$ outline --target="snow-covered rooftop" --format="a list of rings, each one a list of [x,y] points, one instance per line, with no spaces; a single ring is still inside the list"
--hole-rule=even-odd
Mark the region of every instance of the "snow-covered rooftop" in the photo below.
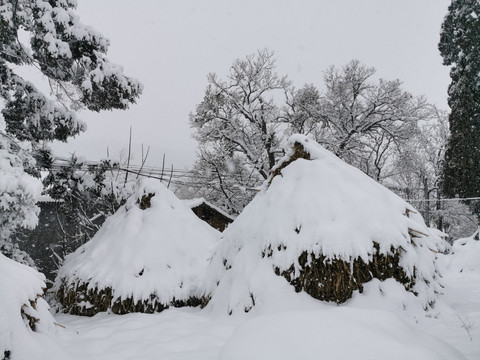
[[[227,218],[233,220],[235,219],[235,216],[230,215],[219,207],[209,202],[203,198],[196,198],[192,199],[188,199],[184,200],[188,205],[191,209],[192,209],[203,204],[205,204]]]

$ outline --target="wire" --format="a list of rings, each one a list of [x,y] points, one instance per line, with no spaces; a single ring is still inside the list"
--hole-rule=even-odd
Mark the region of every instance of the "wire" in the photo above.
[[[191,170],[183,169],[168,169],[151,166],[131,165],[128,168],[123,166],[115,165],[112,170],[125,171],[139,176],[156,179],[167,182],[170,180],[171,184],[182,186],[198,186],[199,183],[191,180],[206,180],[211,184],[220,182],[219,181],[218,177],[209,177],[206,175],[199,174]],[[468,198],[451,198],[429,199],[402,199],[408,202],[421,202],[419,203],[432,202],[480,201],[480,197],[470,197]],[[70,166],[70,159],[64,158],[56,157],[52,166],[52,169],[57,171]],[[83,161],[77,170],[88,171],[90,167],[98,166],[101,163],[93,161]],[[224,174],[220,174],[222,180],[229,178]],[[248,188],[247,186],[246,190],[257,191],[253,188]]]
[[[471,197],[469,198],[451,198],[431,199],[404,199],[405,201],[412,202],[439,202],[458,201],[476,201],[480,200],[480,197]]]

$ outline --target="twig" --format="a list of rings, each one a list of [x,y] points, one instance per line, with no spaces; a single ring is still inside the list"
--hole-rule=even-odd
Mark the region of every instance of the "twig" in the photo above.
[[[169,180],[167,187],[168,189],[170,186],[173,174],[173,163],[171,167],[171,172]]]
[[[131,150],[132,132],[132,128],[130,125],[129,140],[128,154],[127,161],[127,169],[129,168],[131,155]],[[125,177],[124,186],[126,185],[128,178],[128,172],[127,170]]]
[[[428,235],[424,233],[414,229],[410,228],[408,228],[408,233],[409,231],[410,236],[415,237],[419,237],[416,234],[424,235],[422,236],[428,237]],[[415,234],[411,234],[413,233],[417,233]]]
[[[160,177],[160,181],[163,181],[163,177],[165,164],[165,152],[163,155],[162,168]]]
[[[461,322],[462,324],[462,329],[463,327],[466,331],[471,341],[473,341],[473,339],[469,331],[469,327],[470,329],[473,325],[474,324],[467,325],[461,317],[456,313],[455,315],[456,315]]]
[[[144,151],[143,144],[141,145],[142,155],[142,162],[140,167],[138,171],[137,178],[137,180],[139,176],[143,169],[145,163],[147,159],[149,154],[150,146],[148,146],[146,154],[144,156]]]

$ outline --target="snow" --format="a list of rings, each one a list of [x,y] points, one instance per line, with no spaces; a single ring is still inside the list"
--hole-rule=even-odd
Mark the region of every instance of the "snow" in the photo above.
[[[11,360],[47,359],[52,360],[151,360],[320,359],[374,359],[479,360],[480,353],[480,242],[472,237],[455,241],[451,249],[442,239],[443,234],[425,227],[422,220],[411,206],[304,138],[293,137],[293,141],[302,141],[313,160],[297,160],[283,169],[226,231],[219,243],[220,234],[199,220],[191,211],[188,203],[180,200],[159,182],[147,180],[118,212],[109,218],[96,236],[68,258],[58,275],[71,283],[88,280],[92,285],[114,288],[118,296],[146,297],[153,292],[166,300],[204,293],[206,284],[213,290],[212,300],[206,308],[169,308],[160,313],[116,315],[105,311],[90,318],[63,314],[51,315],[45,301],[39,297],[35,308],[29,305],[45,287],[43,275],[0,255],[0,359],[9,349]],[[407,257],[402,265],[407,269],[414,265],[421,276],[436,282],[433,273],[441,272],[443,288],[432,307],[424,309],[424,298],[415,295],[394,279],[373,280],[365,284],[362,293],[356,291],[351,299],[340,305],[319,301],[302,292],[296,293],[290,284],[272,271],[272,264],[284,266],[303,249],[323,247],[329,256],[370,256],[370,237],[376,236],[378,231],[393,238],[377,238],[381,249],[389,252],[389,245],[403,245]],[[19,310],[25,305],[24,311],[40,320],[34,333],[26,323]],[[261,252],[271,245],[288,245],[283,254],[274,251],[269,259],[261,258]],[[152,192],[151,208],[140,210],[137,200]],[[408,227],[424,234],[414,240],[416,247],[409,240]],[[315,182],[317,191],[307,194],[310,179]],[[255,306],[247,314],[243,310],[253,302]],[[212,265],[207,269],[207,259],[213,255]],[[88,307],[93,305],[85,300],[80,305]],[[329,239],[338,236],[339,245]],[[242,310],[228,314],[229,308]],[[350,237],[346,243],[340,235]],[[293,216],[294,205],[299,215]],[[410,217],[403,215],[410,208]],[[430,289],[417,288],[420,293]],[[215,279],[221,279],[218,288]]]
[[[79,284],[88,283],[90,288],[98,287],[98,289],[112,288],[114,300],[119,297],[123,299],[132,297],[135,301],[149,299],[152,294],[156,295],[162,304],[168,304],[174,300],[186,300],[191,297],[201,297],[203,290],[202,284],[207,265],[207,261],[219,237],[219,232],[197,218],[188,206],[158,181],[147,179],[117,212],[106,220],[99,232],[87,243],[68,256],[59,271],[55,285],[58,289],[64,281],[69,287],[75,287]],[[149,192],[155,194],[151,199],[151,207],[142,211],[136,202]]]
[[[317,359],[321,358],[336,359],[378,360],[401,360],[405,359],[414,360],[443,360],[465,359],[460,352],[441,341],[418,330],[390,312],[347,308],[336,308],[327,310],[286,312],[265,316],[257,317],[240,326],[222,349],[218,360],[231,360],[256,359],[269,360],[292,359]]]
[[[468,238],[460,239],[454,242],[451,254],[441,256],[442,272],[449,285],[445,287],[443,298],[455,312],[462,314],[475,313],[480,316],[480,278],[480,241],[475,239],[475,234]]]
[[[21,148],[16,149],[12,140],[0,133],[0,242],[4,241],[8,241],[14,230],[19,227],[32,229],[37,225],[39,209],[35,204],[42,191],[42,184],[40,180],[26,173],[24,167],[34,160]]]
[[[225,319],[214,321],[196,309],[183,308],[179,309],[171,308],[161,313],[149,314],[137,314],[118,315],[101,313],[89,318],[66,315],[59,315],[56,320],[66,326],[60,338],[65,348],[78,360],[111,360],[131,359],[140,360],[154,359],[177,360],[191,360],[216,359],[221,348],[236,328],[238,322],[231,319]]]
[[[263,359],[317,359],[322,357],[330,359],[461,359],[476,360],[480,358],[480,272],[478,267],[471,269],[460,265],[462,261],[478,260],[478,254],[470,251],[470,257],[458,250],[452,253],[439,255],[439,263],[444,279],[444,294],[438,299],[434,308],[427,312],[417,310],[415,296],[405,291],[395,280],[374,280],[366,285],[363,294],[356,293],[351,300],[339,306],[317,301],[302,293],[284,292],[288,296],[268,297],[269,303],[259,311],[228,316],[218,316],[207,309],[192,308],[168,309],[160,313],[119,315],[100,313],[91,318],[61,314],[55,315],[55,321],[66,328],[57,327],[56,336],[31,332],[23,325],[23,335],[15,338],[23,354],[19,359],[41,359],[46,350],[50,352],[44,359],[55,360],[145,360],[162,359],[166,360]],[[16,265],[6,272],[2,266],[0,274],[6,274],[7,286],[14,286],[8,275],[19,274],[14,284],[20,286],[19,279],[24,279],[22,289],[32,285],[39,286],[41,276]],[[0,296],[1,310],[7,302],[21,299],[16,296]],[[17,329],[18,323],[11,313],[0,313],[9,317],[10,329]],[[22,291],[33,296],[37,291]],[[465,248],[456,242],[454,248]],[[2,320],[0,326],[9,324]]]
[[[215,316],[207,309],[192,308],[168,309],[161,313],[118,315],[102,313],[90,318],[62,314],[56,316],[56,321],[67,327],[58,335],[58,341],[75,360],[92,360],[163,359],[167,360],[262,359],[361,359],[463,359],[476,360],[480,358],[480,273],[472,271],[467,272],[450,271],[450,265],[456,254],[441,255],[440,263],[445,279],[445,294],[439,298],[434,309],[426,313],[409,306],[409,301],[416,301],[413,294],[405,292],[399,284],[392,280],[380,281],[374,280],[366,286],[363,294],[356,294],[351,300],[340,306],[314,300],[302,293],[295,294],[289,298],[277,299],[277,306],[272,302],[260,312],[228,316]],[[402,303],[408,304],[405,310]]]
[[[68,360],[68,355],[63,353],[55,338],[54,320],[48,309],[48,305],[43,298],[39,298],[43,293],[43,289],[46,288],[44,276],[33,269],[9,259],[0,253],[0,287],[2,291],[0,298],[0,355],[3,359],[5,352],[10,352],[15,360],[29,360],[33,359],[48,360],[62,356]],[[31,330],[26,319],[21,314],[21,310],[27,314],[39,320],[35,326],[36,333]],[[36,300],[34,307],[31,302]]]
[[[7,193],[17,194],[24,193],[28,196],[34,199],[38,198],[42,190],[42,185],[40,180],[30,175],[25,173],[22,164],[14,163],[20,159],[14,158],[14,155],[7,154],[5,150],[0,147],[0,193],[4,194]]]
[[[441,338],[457,347],[470,360],[480,359],[480,241],[474,239],[475,234],[468,238],[460,239],[455,241],[452,247],[452,252],[448,254],[440,254],[439,264],[443,277],[444,284],[443,295],[434,310],[429,317],[418,317],[417,321],[420,326],[430,333]]]
[[[37,203],[52,203],[58,201],[63,201],[61,200],[57,200],[53,199],[50,195],[42,194],[37,199]]]
[[[452,251],[455,256],[453,256],[450,265],[449,263],[449,268],[460,272],[465,271],[480,272],[480,241],[475,240],[475,236],[478,232],[471,237],[467,238],[459,239],[455,241],[452,247]]]

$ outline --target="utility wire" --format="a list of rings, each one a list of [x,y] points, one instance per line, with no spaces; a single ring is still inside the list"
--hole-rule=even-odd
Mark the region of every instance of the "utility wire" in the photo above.
[[[431,199],[404,199],[405,201],[412,202],[439,202],[458,201],[476,201],[480,200],[480,197],[471,197],[469,198],[451,198]]]
[[[216,177],[210,177],[196,173],[191,170],[183,169],[176,169],[172,168],[168,170],[162,168],[151,166],[131,165],[128,167],[118,165],[114,165],[112,170],[126,171],[124,172],[135,174],[139,176],[156,179],[166,182],[170,180],[171,184],[183,186],[198,186],[198,183],[190,180],[208,180],[209,183],[216,183],[220,180]],[[467,198],[462,198],[418,199],[403,199],[408,202],[418,202],[422,203],[429,202],[444,202],[467,201],[480,201],[480,197],[471,197]],[[70,159],[64,158],[56,157],[52,166],[52,169],[58,171],[69,166]],[[83,161],[77,170],[88,171],[90,167],[94,167],[99,165],[99,162],[91,161]],[[222,180],[228,178],[228,176],[224,174],[220,174]],[[252,189],[246,188],[246,190],[256,190]]]

